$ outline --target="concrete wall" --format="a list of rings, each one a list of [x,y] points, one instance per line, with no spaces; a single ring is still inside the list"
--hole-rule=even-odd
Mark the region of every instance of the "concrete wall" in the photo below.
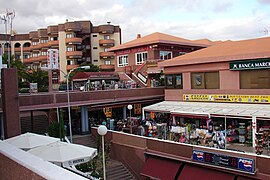
[[[260,156],[253,154],[246,154],[246,153],[217,149],[200,146],[191,145],[158,139],[139,136],[134,135],[121,132],[112,131],[108,131],[106,138],[106,142],[111,142],[110,154],[111,158],[122,162],[125,166],[129,168],[138,179],[141,179],[140,172],[142,171],[145,161],[145,152],[154,154],[158,156],[166,158],[171,158],[183,162],[190,163],[194,163],[191,159],[193,149],[205,151],[214,153],[227,155],[246,158],[254,159],[256,163],[255,167],[256,169],[256,175],[249,175],[244,173],[231,171],[230,169],[218,169],[225,172],[226,172],[244,176],[253,178],[266,179],[270,179],[270,157],[266,156]],[[95,126],[91,131],[94,137],[97,137],[97,129]],[[200,165],[203,167],[205,165]]]

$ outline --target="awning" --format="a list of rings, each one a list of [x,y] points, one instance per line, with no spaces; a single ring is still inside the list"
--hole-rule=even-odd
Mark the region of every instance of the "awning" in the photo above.
[[[191,180],[209,180],[213,179],[222,180],[234,180],[235,176],[235,175],[223,172],[210,169],[188,164],[186,165],[185,165],[181,173],[178,177],[178,180],[186,180],[184,179]]]
[[[174,180],[177,173],[181,164],[180,162],[163,158],[156,157],[152,156],[149,156],[145,164],[144,165],[142,172],[140,173],[141,175],[155,179],[166,180]]]
[[[156,112],[177,113],[187,113],[197,115],[207,115],[207,114],[219,116],[224,116],[225,111],[227,116],[238,117],[250,117],[255,116],[261,118],[270,119],[270,106],[265,104],[250,104],[228,103],[220,103],[200,102],[191,102],[165,101],[144,107],[144,111],[151,112]]]

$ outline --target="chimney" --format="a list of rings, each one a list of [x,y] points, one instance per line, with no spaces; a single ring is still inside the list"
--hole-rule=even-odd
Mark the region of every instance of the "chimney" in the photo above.
[[[141,38],[141,34],[137,34],[137,39]]]

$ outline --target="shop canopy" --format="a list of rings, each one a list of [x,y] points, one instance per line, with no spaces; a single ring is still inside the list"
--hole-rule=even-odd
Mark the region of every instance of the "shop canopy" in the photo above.
[[[224,116],[224,115],[232,117],[244,117],[242,118],[249,117],[247,118],[254,116],[258,118],[266,119],[270,119],[270,105],[268,104],[251,104],[229,103],[220,103],[200,102],[189,102],[165,101],[144,107],[143,110],[149,112],[160,112],[169,113],[173,115],[189,115],[209,117],[216,116]]]

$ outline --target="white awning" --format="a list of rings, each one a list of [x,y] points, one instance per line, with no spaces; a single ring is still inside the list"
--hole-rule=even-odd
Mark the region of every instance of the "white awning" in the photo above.
[[[210,114],[210,116],[223,116],[225,115],[235,117],[250,117],[254,116],[267,119],[270,119],[270,105],[266,104],[251,104],[229,103],[221,103],[199,102],[186,102],[168,101],[165,101],[144,107],[144,111],[151,112],[161,112],[175,114],[190,114],[199,115],[197,114],[205,115]]]

